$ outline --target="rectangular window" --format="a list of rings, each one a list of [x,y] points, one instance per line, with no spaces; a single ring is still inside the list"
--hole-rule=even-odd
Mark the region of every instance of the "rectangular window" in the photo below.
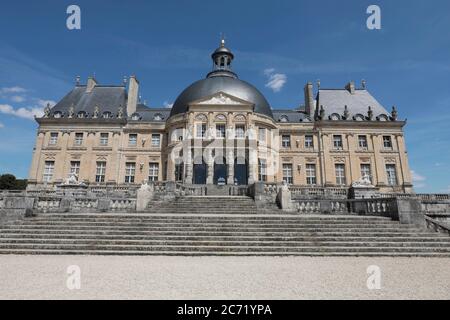
[[[125,173],[125,183],[134,183],[135,179],[135,163],[131,162],[127,162],[126,164]]]
[[[335,164],[335,170],[336,180],[336,184],[339,185],[343,186],[346,185],[346,181],[345,166],[344,164]]]
[[[366,178],[367,177],[372,184],[371,164],[361,164],[361,176],[362,178]]]
[[[283,181],[284,181],[288,184],[293,184],[293,168],[292,164],[283,164]]]
[[[259,128],[258,131],[258,138],[260,142],[265,143],[266,143],[266,129],[264,128]]]
[[[342,150],[343,148],[343,143],[342,136],[340,135],[334,135],[333,138],[333,146],[335,150]]]
[[[359,148],[363,150],[367,150],[368,148],[367,136],[365,135],[359,135],[358,138],[358,144]]]
[[[306,181],[308,185],[315,185],[317,184],[316,177],[316,165],[314,164],[306,164]]]
[[[108,133],[101,133],[100,136],[100,145],[105,146],[107,146],[108,145],[109,135]]]
[[[137,134],[129,134],[129,146],[137,146]]]
[[[206,135],[206,124],[197,124],[196,127],[196,134],[197,138],[204,138]]]
[[[151,143],[152,147],[159,147],[160,145],[160,134],[152,134],[151,140],[152,138]]]
[[[225,138],[225,134],[226,130],[225,124],[217,124],[216,127],[216,138]]]
[[[180,164],[175,164],[175,180],[178,181],[183,181],[184,173],[184,164],[182,163],[178,163]]]
[[[80,161],[71,161],[70,164],[70,170],[69,175],[70,177],[73,173],[74,174],[78,177],[79,176],[80,168]]]
[[[388,149],[391,150],[393,146],[392,145],[392,141],[391,136],[383,136],[383,143],[384,149]]]
[[[83,133],[75,133],[75,145],[80,146],[82,145],[83,141]]]
[[[50,132],[50,137],[49,144],[52,145],[56,145],[58,140],[58,133],[52,132],[51,134]]]
[[[245,125],[236,125],[235,128],[235,137],[238,138],[245,138]]]
[[[43,181],[45,182],[49,182],[52,180],[54,171],[55,162],[53,161],[45,161],[45,164],[43,176]]]
[[[159,163],[150,163],[149,166],[149,176],[148,181],[158,181],[159,173]]]
[[[259,159],[258,164],[258,169],[259,181],[262,182],[266,182],[267,180],[267,164],[265,159]]]
[[[386,167],[386,171],[388,183],[388,185],[392,186],[396,186],[397,184],[397,179],[396,168],[395,164],[387,164]]]
[[[96,175],[95,180],[97,183],[101,183],[105,182],[106,166],[106,162],[97,162],[96,167]]]
[[[282,135],[282,147],[285,148],[290,148],[291,146],[291,139],[290,135]]]
[[[305,138],[305,147],[306,149],[310,149],[314,148],[313,136],[311,135],[306,135]]]

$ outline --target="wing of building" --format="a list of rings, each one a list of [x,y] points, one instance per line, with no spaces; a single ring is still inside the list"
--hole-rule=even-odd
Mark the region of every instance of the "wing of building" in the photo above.
[[[285,182],[297,186],[348,187],[356,181],[367,179],[383,192],[412,192],[412,187],[403,130],[405,122],[398,119],[396,108],[389,112],[367,91],[364,83],[360,89],[352,82],[340,89],[314,89],[311,83],[306,84],[304,106],[285,110],[273,108],[258,89],[237,77],[231,67],[234,56],[222,40],[221,46],[212,53],[213,70],[203,79],[193,83],[178,96],[172,108],[150,108],[139,101],[139,81],[132,75],[126,84],[116,86],[102,85],[90,77],[85,85],[78,84],[52,108],[47,108],[43,117],[36,119],[39,126],[29,177],[30,187],[51,187],[74,175],[86,184],[140,184],[146,181],[175,181],[187,184],[228,184],[249,185],[255,182],[278,183]]]

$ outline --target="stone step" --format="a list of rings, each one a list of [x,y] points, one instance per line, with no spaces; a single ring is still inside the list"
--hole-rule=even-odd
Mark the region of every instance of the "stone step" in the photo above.
[[[11,225],[30,226],[37,226],[48,225],[57,226],[61,225],[68,226],[78,225],[87,226],[122,226],[127,227],[132,226],[145,227],[143,226],[154,227],[178,227],[182,228],[189,227],[213,227],[218,228],[222,227],[227,228],[254,227],[291,228],[319,228],[323,227],[350,228],[366,228],[389,227],[393,227],[408,228],[408,226],[400,225],[390,222],[362,223],[348,223],[344,222],[326,223],[322,222],[308,223],[295,222],[290,223],[272,222],[260,222],[258,221],[250,223],[242,222],[204,222],[200,221],[182,222],[163,222],[143,221],[139,222],[117,221],[112,223],[104,221],[67,221],[60,220],[56,221],[22,221]]]
[[[273,222],[267,221],[243,222],[235,221],[226,222],[218,221],[209,222],[197,221],[166,221],[136,221],[132,222],[122,221],[115,221],[111,223],[104,221],[72,221],[57,220],[55,221],[32,221],[18,222],[5,225],[6,227],[13,226],[33,226],[52,225],[56,226],[61,225],[66,225],[70,226],[74,225],[93,226],[106,226],[110,225],[115,226],[137,226],[141,227],[145,226],[152,227],[159,227],[163,226],[170,227],[180,227],[180,228],[193,226],[206,227],[284,227],[288,228],[299,227],[309,227],[313,228],[324,227],[351,227],[356,228],[360,227],[365,228],[387,227],[406,228],[410,226],[396,224],[391,222],[358,223],[337,222],[333,223],[327,223],[319,221],[315,222],[315,221],[304,223],[298,222],[282,223],[278,221]]]
[[[62,250],[66,249],[73,250],[104,250],[125,251],[129,250],[136,251],[177,251],[194,252],[198,251],[207,252],[220,252],[224,251],[233,252],[271,252],[275,253],[296,252],[300,252],[304,250],[309,252],[314,251],[323,253],[328,252],[408,252],[413,253],[430,252],[450,254],[450,247],[435,247],[395,246],[391,247],[381,246],[363,246],[359,247],[351,246],[338,246],[334,245],[326,246],[319,246],[315,245],[311,246],[294,247],[278,246],[263,246],[257,245],[249,246],[201,245],[178,245],[172,246],[166,245],[110,245],[88,244],[35,244],[31,243],[23,244],[14,243],[12,244],[1,244],[1,249],[43,249]]]
[[[206,252],[200,251],[191,252],[181,251],[135,251],[131,250],[125,251],[103,250],[85,250],[81,251],[76,249],[66,249],[62,250],[58,249],[4,249],[0,248],[0,254],[33,255],[94,255],[135,256],[144,255],[148,256],[152,255],[159,256],[299,256],[322,257],[328,257],[332,256],[339,257],[418,257],[449,258],[450,254],[443,253],[427,252],[366,252],[362,251],[354,252],[319,252],[315,251],[287,252],[280,253],[276,252],[218,252],[210,251]]]
[[[83,245],[106,246],[161,246],[172,247],[176,246],[229,247],[246,247],[250,246],[261,247],[294,247],[298,248],[315,246],[319,248],[332,246],[361,248],[382,246],[384,248],[398,247],[419,248],[423,247],[432,248],[441,247],[450,251],[449,242],[409,241],[400,242],[382,241],[341,241],[337,240],[329,241],[320,241],[312,239],[308,241],[269,241],[265,240],[261,241],[247,240],[248,241],[218,240],[168,240],[164,239],[154,240],[128,240],[92,239],[51,239],[53,238],[35,240],[25,239],[1,238],[0,243],[1,247],[7,246],[11,244],[26,245],[75,245],[79,246]]]
[[[228,236],[200,235],[191,236],[185,235],[159,235],[150,233],[146,235],[118,234],[88,233],[29,233],[1,233],[0,239],[74,239],[93,240],[97,239],[106,240],[168,240],[189,241],[193,240],[212,241],[302,241],[339,241],[362,241],[399,242],[405,241],[422,242],[441,242],[450,243],[450,237],[436,237],[417,234],[409,236],[402,235],[382,236],[344,236],[320,236],[310,235],[300,236],[296,235],[288,236],[238,236],[232,235]]]
[[[330,223],[342,222],[351,223],[399,223],[388,218],[368,217],[367,218],[356,216],[332,216],[310,217],[301,215],[279,216],[262,215],[250,216],[223,216],[219,215],[215,216],[206,216],[196,215],[192,216],[180,215],[143,215],[115,216],[99,214],[97,215],[53,215],[43,214],[33,218],[27,218],[21,221],[106,221],[110,222],[123,221],[154,221],[169,222],[174,221],[179,222],[188,221],[199,221],[203,223],[212,222],[222,222],[226,223],[231,222],[247,222],[251,223],[256,222],[262,222],[305,223],[315,223],[319,222]]]
[[[195,215],[187,216],[177,214],[169,215],[160,215],[141,213],[43,213],[34,218],[27,218],[32,219],[46,218],[53,219],[57,217],[64,218],[127,218],[139,218],[162,219],[181,219],[185,220],[198,219],[221,219],[225,220],[234,219],[246,219],[250,220],[261,219],[275,219],[279,220],[292,219],[296,219],[304,221],[313,220],[358,220],[362,221],[377,220],[387,220],[392,221],[389,217],[373,216],[347,215],[328,215],[318,214],[314,215],[302,214],[303,215],[295,214],[296,215],[278,214],[270,216],[265,215],[249,216],[245,215],[237,216],[222,215],[210,216]]]
[[[178,223],[195,221],[193,222],[210,223],[208,222],[220,223],[241,223],[245,222],[249,223],[253,223],[257,222],[262,223],[284,223],[288,224],[293,223],[301,223],[305,224],[318,223],[357,223],[361,224],[384,223],[391,223],[398,224],[390,219],[345,219],[335,218],[324,219],[316,218],[304,219],[300,217],[287,217],[283,219],[272,217],[216,217],[212,216],[204,217],[191,217],[181,216],[173,217],[169,216],[149,217],[144,216],[140,217],[133,216],[127,217],[105,217],[101,216],[95,217],[90,217],[70,216],[64,217],[56,216],[52,217],[42,216],[34,218],[28,218],[20,221],[38,222],[57,221],[70,221],[81,222],[86,221],[103,222],[108,222],[113,223],[123,221],[130,222],[178,222]]]
[[[86,229],[54,229],[43,228],[39,229],[11,229],[2,230],[0,234],[47,234],[72,234],[76,235],[91,234],[114,235],[140,235],[163,236],[227,236],[231,237],[242,236],[248,237],[252,236],[259,237],[285,237],[303,237],[301,236],[309,237],[330,236],[334,237],[345,236],[357,237],[359,236],[374,237],[378,236],[387,237],[394,237],[403,236],[407,237],[424,236],[430,236],[442,238],[449,238],[444,234],[439,234],[417,231],[408,231],[398,230],[389,232],[381,231],[363,231],[343,232],[338,230],[309,232],[311,231],[293,232],[285,232],[281,231],[273,232],[244,232],[234,231],[226,232],[192,231],[181,230],[169,231],[128,230],[106,229],[99,230],[98,228]]]
[[[285,232],[292,232],[307,231],[311,232],[322,231],[352,231],[357,232],[364,230],[375,232],[380,231],[388,232],[393,231],[414,230],[408,227],[397,225],[392,226],[348,225],[343,226],[323,225],[313,225],[309,226],[301,225],[281,225],[277,226],[269,225],[262,225],[258,226],[248,225],[233,225],[229,226],[221,225],[196,225],[172,226],[163,224],[159,225],[139,225],[135,224],[127,226],[126,225],[94,224],[79,224],[49,223],[47,224],[28,224],[6,225],[1,227],[0,230],[13,229],[37,229],[41,228],[57,230],[57,229],[90,230],[124,230],[131,231],[135,230],[160,231],[217,231],[228,232],[242,231],[240,232],[253,231],[268,232],[272,231]]]

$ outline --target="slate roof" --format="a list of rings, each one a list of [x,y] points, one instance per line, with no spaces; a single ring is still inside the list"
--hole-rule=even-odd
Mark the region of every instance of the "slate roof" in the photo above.
[[[345,106],[347,106],[350,114],[350,119],[359,114],[365,116],[368,114],[368,107],[370,106],[373,112],[374,119],[381,115],[390,116],[390,114],[366,89],[355,89],[354,94],[351,94],[349,90],[345,89],[320,89],[316,97],[317,103],[316,113],[315,116],[317,116],[320,110],[320,107],[323,106],[325,111],[325,118],[327,121],[330,115],[337,114],[341,116],[344,114]]]
[[[74,106],[74,115],[77,115],[81,110],[87,113],[88,117],[91,117],[94,112],[95,107],[99,106],[99,114],[101,115],[105,112],[110,112],[115,117],[120,107],[122,108],[124,118],[126,115],[126,108],[127,94],[125,86],[108,86],[96,85],[90,93],[86,92],[86,86],[82,86],[77,86],[71,91],[51,109],[51,113],[62,112],[64,117],[67,117],[71,106]]]
[[[288,109],[272,109],[273,117],[276,122],[298,123],[299,122],[310,122],[311,120],[307,114],[303,112],[298,110]]]
[[[132,115],[130,115],[128,120],[129,122],[140,121],[159,122],[164,123],[170,116],[171,108],[157,108],[149,107],[143,104],[139,104],[137,107],[136,112],[139,116],[139,120],[132,120]]]

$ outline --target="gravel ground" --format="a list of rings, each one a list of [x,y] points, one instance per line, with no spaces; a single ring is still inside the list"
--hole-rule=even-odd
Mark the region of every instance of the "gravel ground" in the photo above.
[[[110,256],[26,256],[0,255],[0,299],[297,299],[450,299],[450,259],[430,258],[338,258],[292,257],[168,257],[134,256],[130,257]],[[371,265],[378,265],[381,270],[381,290],[371,290],[367,289],[367,268]],[[80,266],[81,273],[81,289],[70,290],[67,286],[67,268],[72,265]]]

